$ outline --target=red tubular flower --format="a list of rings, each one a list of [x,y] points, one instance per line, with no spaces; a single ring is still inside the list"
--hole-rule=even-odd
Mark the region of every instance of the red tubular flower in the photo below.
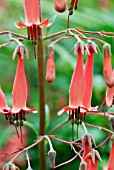
[[[114,135],[111,136],[112,147],[110,153],[110,157],[109,157],[107,170],[113,170],[114,168]]]
[[[10,124],[12,124],[16,126],[20,125],[21,135],[21,140],[22,138],[22,131],[21,126],[23,126],[23,120],[27,120],[25,118],[25,114],[26,112],[30,112],[34,113],[37,109],[31,109],[26,106],[28,92],[26,79],[24,69],[24,64],[23,55],[22,55],[25,50],[24,51],[25,47],[26,46],[19,45],[17,49],[16,47],[18,57],[18,61],[16,73],[13,86],[12,95],[13,101],[13,105],[9,112],[7,114],[8,119],[10,120]],[[13,58],[15,58],[14,54],[13,56]],[[14,52],[15,55],[16,53]]]
[[[19,21],[18,22],[18,26],[16,27],[21,28],[27,27],[28,31],[28,33],[30,37],[31,40],[37,40],[38,32],[38,27],[45,28],[49,26],[50,25],[49,23],[49,19],[46,19],[42,22],[40,22],[40,9],[39,0],[24,0],[24,5],[25,19],[25,23],[23,23]]]
[[[81,121],[83,114],[85,117],[86,112],[89,111],[97,111],[97,107],[93,107],[93,108],[89,105],[91,105],[92,89],[92,85],[93,67],[93,58],[94,52],[96,52],[97,51],[96,46],[97,48],[96,44],[95,44],[91,42],[89,46],[90,54],[88,50],[88,49],[84,43],[84,42],[79,41],[75,46],[74,49],[75,54],[79,55],[78,56],[77,62],[74,71],[71,82],[69,92],[69,106],[64,107],[63,109],[58,112],[58,115],[60,115],[65,112],[72,110],[74,113],[76,118],[77,116],[77,110],[78,108],[78,113],[80,113],[80,118],[79,118]],[[87,61],[86,66],[84,71],[83,64],[83,56],[85,52],[89,55]],[[88,94],[86,92],[87,90]],[[85,73],[85,78],[84,76]]]
[[[60,0],[62,1],[58,0],[54,0],[54,7],[56,11],[61,13],[65,11],[66,11],[67,5],[67,4],[66,0]]]
[[[70,111],[75,112],[75,116],[77,116],[77,111],[78,113],[82,112],[86,112],[87,111],[87,107],[86,109],[82,104],[84,89],[84,77],[83,62],[84,46],[83,42],[77,42],[74,48],[74,53],[78,55],[77,62],[72,76],[69,92],[69,106],[67,106],[62,109],[58,112],[58,115],[60,115],[65,112]]]
[[[48,50],[50,51],[49,52],[47,60],[46,69],[46,81],[50,83],[54,81],[55,77],[55,70],[54,57],[54,52],[52,48]]]
[[[105,44],[103,47],[104,51],[104,66],[103,70],[104,78],[106,85],[111,88],[113,85],[114,87],[114,78],[112,72],[111,56],[111,48],[109,44]]]
[[[4,114],[7,113],[10,109],[7,104],[6,98],[5,95],[2,90],[0,86],[0,114]]]
[[[18,62],[15,78],[13,88],[12,94],[13,100],[13,106],[11,110],[11,114],[12,113],[32,112],[37,109],[31,109],[27,107],[26,106],[28,92],[27,88],[27,84],[24,70],[24,62],[20,54],[18,52]]]
[[[91,108],[92,110],[91,105],[92,91],[93,85],[93,66],[94,58],[94,54],[97,53],[97,49],[98,49],[97,45],[93,42],[90,41],[88,44],[89,53],[90,53],[87,58],[87,59],[84,72],[85,84],[85,86],[83,98],[83,105],[88,108]],[[94,108],[93,109],[94,111]]]

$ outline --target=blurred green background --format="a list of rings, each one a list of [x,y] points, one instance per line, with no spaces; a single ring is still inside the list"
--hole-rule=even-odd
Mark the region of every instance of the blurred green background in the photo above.
[[[46,88],[45,90],[46,94],[46,131],[49,132],[50,130],[68,117],[66,113],[58,118],[57,111],[68,104],[68,96],[69,86],[71,78],[75,64],[76,58],[73,53],[71,55],[69,54],[74,45],[76,41],[74,38],[68,40],[57,43],[54,47],[55,54],[56,76],[55,80],[51,85],[45,82]],[[84,0],[79,0],[78,10],[74,12],[70,19],[70,27],[75,28],[91,31],[114,31],[114,0],[90,0],[82,1]],[[0,48],[0,84],[6,96],[8,104],[11,108],[12,104],[12,99],[11,95],[13,83],[14,78],[16,69],[17,60],[16,58],[13,62],[12,57],[13,52],[17,44],[13,42],[9,45],[5,47]],[[24,17],[23,4],[23,0],[0,0],[0,31],[6,31],[8,30],[25,35],[26,35],[26,29],[19,29],[15,28],[14,23]],[[27,62],[25,59],[25,70],[28,83],[29,91],[28,102],[28,106],[32,108],[34,107],[38,107],[37,76],[37,68],[36,61],[34,58],[33,47],[29,41],[24,41],[23,44],[25,44],[28,49],[29,55],[29,59]],[[102,45],[96,42],[99,47],[101,54],[95,55],[94,70],[94,82],[92,102],[92,106],[100,106],[105,96],[106,86],[104,82],[103,75],[103,56]],[[41,0],[42,4],[42,14],[43,18],[50,18],[56,15],[56,19],[51,27],[50,34],[66,29],[67,23],[67,19],[68,11],[61,14],[57,13],[54,9],[52,0]],[[9,138],[11,138],[12,132],[14,128],[6,121],[4,115],[0,115],[0,122],[1,123],[0,130],[0,153],[2,153],[3,148],[7,146]],[[52,141],[55,151],[56,149],[57,155],[56,164],[59,164],[68,160],[75,155],[71,150],[70,146],[54,141]],[[58,130],[53,133],[59,138],[64,140],[71,141],[72,137],[71,132],[71,123],[69,122]],[[98,150],[100,153],[104,163],[99,163],[99,170],[102,166],[106,166],[111,146],[110,141],[104,144],[106,145],[101,146]],[[92,128],[87,128],[89,132],[95,140],[97,145],[103,141],[108,135],[106,132],[102,131]],[[34,170],[38,170],[38,151],[37,147],[35,147],[29,151],[31,159],[31,165]],[[105,126],[109,128],[104,120],[104,117],[88,116],[85,121],[99,126]],[[36,135],[31,129],[24,127],[24,133],[26,142],[26,145],[30,145],[36,139]],[[27,120],[38,130],[39,128],[38,121],[39,117],[38,114],[27,114]],[[74,169],[72,168],[78,169],[79,164],[79,160],[78,158],[72,162],[58,169],[63,170]],[[114,39],[110,38],[100,37],[100,34],[98,37],[111,44],[112,48],[112,63],[114,66],[114,58],[113,60],[114,52]],[[23,158],[16,162],[19,167],[24,170],[26,166],[26,160]],[[0,35],[0,44],[4,43],[9,39],[8,35]],[[47,56],[47,46],[56,39],[54,38],[45,42],[45,60]],[[79,137],[85,134],[84,133],[82,126],[79,126]],[[45,37],[46,30],[42,30]],[[0,168],[2,169],[2,167],[5,162],[2,163]],[[77,139],[76,132],[75,133],[75,139]],[[113,107],[109,110],[114,111]],[[47,144],[47,153],[49,149]],[[49,164],[48,165],[48,169],[50,169]],[[70,0],[68,2],[70,5]],[[21,166],[23,161],[23,166]]]

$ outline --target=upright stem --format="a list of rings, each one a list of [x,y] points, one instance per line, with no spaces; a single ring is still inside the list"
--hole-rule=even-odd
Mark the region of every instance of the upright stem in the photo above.
[[[42,35],[41,28],[39,28],[39,34],[40,34],[38,38],[37,53],[38,57],[37,58],[38,74],[38,85],[39,101],[39,110],[40,120],[39,127],[40,125],[39,130],[39,135],[45,135],[45,96],[44,79],[44,63],[43,52],[43,48]],[[39,144],[39,156],[40,166],[40,170],[46,170],[46,152],[44,140]]]
[[[42,37],[42,31],[40,27],[38,27],[38,36],[37,53],[37,58],[38,74],[38,85],[39,101],[39,113],[40,117],[39,128],[39,135],[45,135],[45,94],[44,77],[44,53]],[[45,145],[44,140],[39,144],[39,156],[40,170],[46,170],[46,149]],[[41,9],[41,6],[39,5],[40,7]],[[40,0],[39,1],[40,4]]]

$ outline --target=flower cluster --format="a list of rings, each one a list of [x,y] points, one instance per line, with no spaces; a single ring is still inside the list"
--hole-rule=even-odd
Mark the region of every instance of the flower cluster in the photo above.
[[[94,42],[90,41],[89,41],[87,45],[82,41],[81,40],[77,42],[74,47],[74,54],[77,55],[77,60],[75,68],[73,73],[69,90],[69,105],[65,107],[58,112],[58,115],[60,115],[66,112],[68,113],[72,120],[75,120],[75,122],[79,122],[81,123],[83,117],[83,115],[85,119],[86,113],[86,112],[93,111],[97,111],[97,107],[91,107],[92,90],[93,84],[93,70],[94,54],[97,53],[98,48],[96,44]],[[83,60],[83,55],[86,54],[87,54],[87,58],[85,66],[84,67]]]

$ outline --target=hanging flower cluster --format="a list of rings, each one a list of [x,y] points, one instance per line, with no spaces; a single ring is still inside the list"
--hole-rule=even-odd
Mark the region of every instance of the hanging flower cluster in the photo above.
[[[87,45],[82,41],[81,40],[77,42],[74,47],[74,54],[77,55],[77,60],[75,68],[73,73],[69,90],[69,105],[65,107],[58,112],[58,115],[60,115],[66,112],[68,113],[72,120],[75,120],[75,122],[79,122],[81,123],[83,116],[85,119],[86,113],[86,112],[93,111],[97,111],[97,107],[91,107],[92,90],[93,84],[93,70],[94,54],[97,53],[98,48],[96,44],[93,42],[89,41]],[[83,55],[86,54],[87,54],[87,58],[85,66],[84,67],[83,60]]]

